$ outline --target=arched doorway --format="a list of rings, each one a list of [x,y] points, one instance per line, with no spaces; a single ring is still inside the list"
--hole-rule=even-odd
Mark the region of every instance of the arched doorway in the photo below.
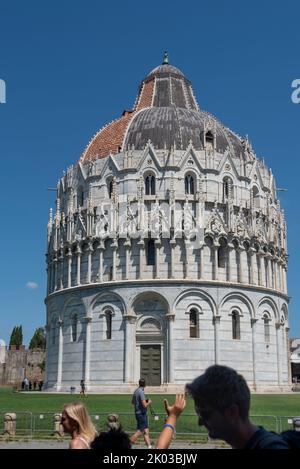
[[[135,366],[135,377],[137,381],[140,378],[144,378],[146,382],[147,386],[158,386],[167,381],[167,376],[168,362],[166,340],[166,322],[167,306],[161,298],[152,293],[151,296],[148,294],[142,295],[134,304],[134,311],[137,318],[136,327],[136,343]]]

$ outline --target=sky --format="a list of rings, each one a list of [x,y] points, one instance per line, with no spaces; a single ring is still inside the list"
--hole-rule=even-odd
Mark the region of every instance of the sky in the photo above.
[[[288,277],[290,337],[300,337],[300,315],[299,274],[300,252],[298,239],[300,229],[299,196],[300,105],[291,101],[293,79],[300,79],[299,28],[300,5],[297,1],[273,2],[264,0],[247,2],[232,0],[210,2],[199,0],[154,0],[150,2],[116,0],[112,2],[67,0],[35,1],[0,1],[0,79],[6,83],[6,104],[0,104],[1,215],[0,222],[1,257],[0,262],[0,338],[8,342],[13,327],[22,324],[25,344],[29,342],[36,328],[45,325],[45,307],[46,273],[45,269],[46,231],[50,206],[55,208],[55,192],[46,189],[55,187],[64,170],[77,161],[93,135],[105,124],[120,116],[124,109],[132,108],[140,82],[150,70],[161,63],[164,50],[168,50],[170,63],[180,69],[191,81],[200,107],[210,112],[239,135],[248,135],[255,152],[273,171],[278,187],[288,190],[278,194],[286,214],[288,233],[289,264]]]

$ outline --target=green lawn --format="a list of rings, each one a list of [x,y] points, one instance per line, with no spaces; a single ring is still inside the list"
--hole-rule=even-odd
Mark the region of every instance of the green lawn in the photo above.
[[[33,428],[32,435],[41,433],[50,434],[53,427],[53,413],[61,411],[64,404],[81,399],[79,395],[61,394],[45,394],[41,392],[30,393],[14,392],[9,387],[1,387],[0,392],[0,428],[3,427],[3,413],[8,412],[17,412],[18,432],[25,434],[30,434],[29,428]],[[252,395],[251,415],[256,423],[262,425],[271,430],[279,431],[290,428],[286,417],[300,415],[300,394],[293,394],[285,395]],[[89,395],[82,399],[89,411],[97,427],[103,428],[106,415],[111,412],[117,412],[125,430],[132,432],[135,428],[135,422],[131,400],[131,395],[122,394],[118,395]],[[188,433],[190,438],[192,434],[198,436],[200,431],[205,434],[205,429],[198,427],[192,401],[189,397],[185,411],[178,421],[177,434]],[[156,420],[150,415],[150,428],[153,433],[160,432],[163,424],[164,414],[163,399],[167,398],[172,403],[174,399],[174,395],[148,395],[152,400],[152,408],[160,417]]]

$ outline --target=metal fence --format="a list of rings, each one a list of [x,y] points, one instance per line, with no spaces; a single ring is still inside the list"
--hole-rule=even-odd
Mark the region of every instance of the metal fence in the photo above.
[[[55,435],[54,412],[44,412],[36,413],[26,412],[16,412],[16,430],[15,437],[43,438],[54,437]],[[181,416],[177,423],[176,436],[177,438],[195,441],[199,440],[208,439],[207,429],[204,426],[198,427],[198,417],[194,414],[190,414],[186,413]],[[293,417],[285,416],[255,415],[251,415],[251,420],[254,424],[262,426],[271,431],[279,433],[293,428]],[[158,435],[161,431],[166,418],[166,414],[149,414],[149,427],[151,434]],[[136,429],[136,421],[133,413],[118,413],[120,422],[124,430],[131,435]],[[109,413],[90,413],[91,418],[96,428],[101,431],[106,429],[107,416],[110,414]],[[0,412],[0,432],[3,436],[5,430],[4,425],[4,417],[7,412]]]

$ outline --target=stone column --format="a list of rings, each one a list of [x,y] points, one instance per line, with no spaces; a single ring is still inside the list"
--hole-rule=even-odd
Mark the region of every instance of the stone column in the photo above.
[[[270,262],[270,258],[269,254],[266,255],[267,263],[266,267],[267,275],[267,287],[270,288],[271,288],[271,271]]]
[[[172,239],[170,239],[170,276],[171,279],[175,277],[174,269],[175,265],[175,253],[176,241],[173,237]]]
[[[282,383],[282,365],[281,360],[282,354],[282,350],[280,337],[281,333],[281,327],[282,325],[279,320],[278,322],[275,323],[276,331],[276,338],[277,358],[277,363],[278,381],[278,385],[281,385]]]
[[[89,390],[90,376],[90,352],[91,332],[91,327],[92,317],[88,316],[84,318],[86,322],[86,333],[85,354],[85,377],[84,377],[87,390]]]
[[[219,328],[221,315],[215,315],[213,318],[214,329],[215,355],[215,364],[218,364],[219,362],[220,355],[219,352]]]
[[[239,255],[238,258],[238,281],[239,283],[243,283],[244,282],[243,267],[243,253],[245,252],[244,248],[239,247],[238,250]]]
[[[278,257],[276,256],[274,256],[273,261],[274,278],[274,289],[277,290],[279,289],[278,282],[278,270],[277,265]]]
[[[138,278],[141,279],[143,278],[144,266],[145,245],[145,244],[143,239],[142,239],[137,243],[139,247],[139,274]]]
[[[92,242],[90,241],[87,248],[88,256],[87,276],[87,283],[91,283],[91,271],[92,255],[93,249]]]
[[[283,277],[284,293],[287,293],[287,269],[285,264],[283,267]]]
[[[112,279],[110,280],[116,280],[116,259],[118,244],[116,239],[114,239],[110,247],[111,247],[112,253]]]
[[[130,276],[129,272],[130,254],[131,246],[131,242],[129,238],[125,241],[124,245],[126,253],[125,264],[125,279],[128,280]]]
[[[275,288],[274,283],[275,285],[274,274],[274,265],[273,256],[271,257],[270,255],[270,268],[271,284],[271,288],[273,289]]]
[[[256,390],[257,380],[256,360],[256,326],[258,319],[256,318],[251,318],[252,339],[252,355],[253,375],[253,389]]]
[[[190,251],[189,253],[190,246],[190,242],[187,240],[186,239],[184,243],[185,249],[185,253],[186,259],[184,273],[184,278],[188,278],[190,275],[189,268],[190,270],[189,261],[189,257]]]
[[[59,269],[60,273],[59,278],[59,289],[62,290],[63,288],[63,278],[64,270],[63,272],[64,264],[63,250],[61,250],[61,253],[59,259]]]
[[[156,239],[155,242],[155,278],[160,278],[160,253],[161,241],[160,239]]]
[[[57,265],[58,259],[57,261],[57,256],[55,253],[55,256],[53,260],[54,270],[54,286],[53,291],[56,291],[57,289]]]
[[[250,247],[249,251],[250,261],[250,284],[252,285],[256,284],[255,280],[254,279],[254,268],[255,254],[256,252],[254,248]]]
[[[170,383],[174,383],[174,364],[173,343],[173,332],[174,328],[175,314],[173,313],[167,313],[166,317],[168,321],[168,329],[167,334],[168,346],[167,351],[168,349],[168,382]]]
[[[135,346],[135,330],[136,316],[132,313],[130,314],[124,315],[125,325],[125,361],[124,359],[125,365],[125,383],[132,383],[134,380],[134,368]]]
[[[230,283],[232,280],[232,271],[231,273],[232,267],[232,258],[231,260],[233,250],[234,248],[233,244],[229,243],[227,249],[228,256],[227,261],[227,279]]]
[[[261,262],[262,256],[260,251],[258,251],[257,256],[257,260],[258,278],[258,285],[261,286],[263,285],[262,280],[262,269]]]
[[[214,258],[213,265],[213,280],[218,280],[218,251],[219,245],[220,244],[216,243],[212,246],[213,252],[213,260]]]
[[[61,391],[62,372],[63,352],[63,322],[61,319],[58,321],[59,329],[59,335],[58,354],[58,358],[57,377],[57,391]]]
[[[200,279],[204,279],[204,246],[202,242],[202,246],[199,249],[199,269],[198,278]]]
[[[80,285],[81,283],[81,256],[82,252],[79,244],[78,243],[76,252],[77,256],[77,285]]]
[[[103,241],[101,240],[98,246],[99,254],[99,263],[98,274],[98,278],[99,282],[103,282],[103,252],[105,248],[105,245]]]
[[[72,285],[71,284],[71,278],[72,260],[72,251],[69,247],[68,250],[66,257],[67,257],[68,267],[68,277],[67,286],[69,289]]]

